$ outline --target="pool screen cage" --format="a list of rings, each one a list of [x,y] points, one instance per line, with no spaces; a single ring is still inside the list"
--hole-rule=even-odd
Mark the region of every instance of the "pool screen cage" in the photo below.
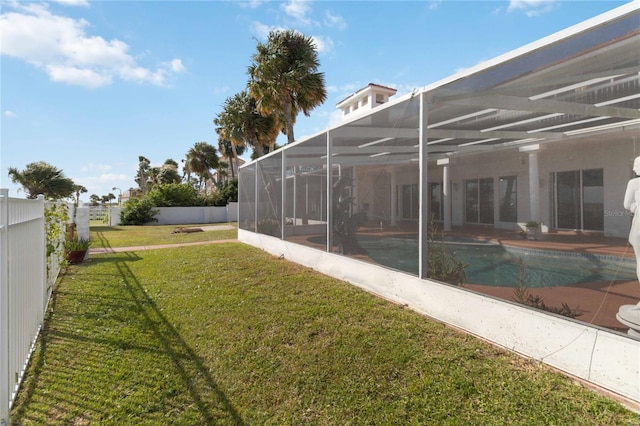
[[[606,213],[619,210],[625,184],[630,177],[633,158],[640,153],[640,104],[638,3],[624,6],[377,107],[356,117],[347,115],[341,124],[278,150],[242,167],[239,172],[239,228],[392,268],[423,278],[432,278],[433,267],[428,260],[441,232],[456,229],[504,230],[526,234],[552,230],[592,231],[625,238],[629,230],[629,217]]]

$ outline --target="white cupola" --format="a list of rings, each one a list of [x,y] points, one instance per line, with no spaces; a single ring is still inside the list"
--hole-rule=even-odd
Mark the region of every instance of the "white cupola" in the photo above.
[[[342,110],[342,119],[345,120],[373,109],[374,108],[387,102],[392,95],[396,94],[397,90],[392,88],[372,83],[369,83],[367,86],[350,95],[346,98],[337,104],[337,108]]]

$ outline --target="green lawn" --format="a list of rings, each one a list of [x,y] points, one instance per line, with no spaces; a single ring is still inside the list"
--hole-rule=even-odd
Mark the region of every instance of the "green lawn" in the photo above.
[[[56,286],[43,331],[11,415],[18,424],[70,424],[291,425],[394,424],[507,425],[640,425],[640,416],[536,362],[528,361],[344,283],[239,243],[221,244],[92,256],[91,261],[70,268]],[[110,236],[121,231],[103,232],[107,244],[114,246]]]
[[[171,225],[149,226],[92,226],[90,229],[91,248],[126,247],[193,242],[208,241],[237,238],[237,228],[232,230],[220,230],[191,233],[173,233],[172,231],[180,226],[195,228],[206,226],[232,226],[236,227],[236,223],[222,224],[198,225]]]

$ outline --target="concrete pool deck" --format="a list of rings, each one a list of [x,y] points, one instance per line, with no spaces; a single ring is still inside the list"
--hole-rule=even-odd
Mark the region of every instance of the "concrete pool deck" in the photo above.
[[[640,281],[616,280],[614,281],[603,281],[544,288],[528,288],[531,295],[541,297],[546,305],[559,308],[565,303],[571,308],[578,308],[582,314],[576,320],[624,333],[629,329],[617,321],[615,316],[621,305],[638,303],[640,299]],[[475,239],[489,240],[500,245],[541,250],[552,250],[570,252],[581,254],[614,256],[633,260],[635,255],[626,238],[605,237],[600,233],[584,233],[569,231],[562,231],[540,235],[536,240],[523,239],[517,232],[498,230],[482,227],[464,227],[445,232],[446,236]],[[467,283],[464,288],[478,293],[508,301],[514,301],[514,287],[499,287]],[[361,228],[357,234],[384,237],[403,236],[418,232],[414,229],[397,229]],[[289,237],[288,240],[323,250],[325,245],[318,243],[316,234],[316,241],[310,236]],[[376,263],[365,254],[350,256],[368,262]]]
[[[638,303],[640,299],[640,281],[604,281],[543,288],[529,288],[530,294],[541,297],[547,305],[559,307],[565,302],[572,308],[578,308],[583,313],[575,319],[591,324],[626,333],[628,328],[617,321],[615,316],[621,305]],[[552,250],[591,254],[614,256],[625,258],[634,258],[635,254],[627,239],[607,237],[597,233],[578,233],[570,231],[544,234],[537,240],[529,240],[520,238],[513,232],[476,229],[457,229],[447,234],[471,238],[489,239],[503,245],[544,250]],[[498,287],[472,284],[466,284],[465,288],[505,300],[514,300],[513,288]]]

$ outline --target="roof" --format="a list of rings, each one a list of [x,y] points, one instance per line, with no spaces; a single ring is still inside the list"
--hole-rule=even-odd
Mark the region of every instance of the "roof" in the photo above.
[[[420,140],[429,159],[439,159],[537,144],[555,143],[578,138],[602,137],[605,133],[607,140],[640,133],[640,1],[625,5],[430,85],[425,86],[320,133],[285,147],[289,161],[296,157],[308,159],[326,156],[327,132],[332,139],[332,162],[344,164],[362,162],[406,163],[419,160]]]
[[[368,85],[351,94],[336,104],[338,108],[339,106],[348,100],[355,97],[359,94],[369,89],[369,90],[378,89],[377,92],[381,92],[386,93],[391,96],[397,93],[397,89],[373,83],[369,83]]]

